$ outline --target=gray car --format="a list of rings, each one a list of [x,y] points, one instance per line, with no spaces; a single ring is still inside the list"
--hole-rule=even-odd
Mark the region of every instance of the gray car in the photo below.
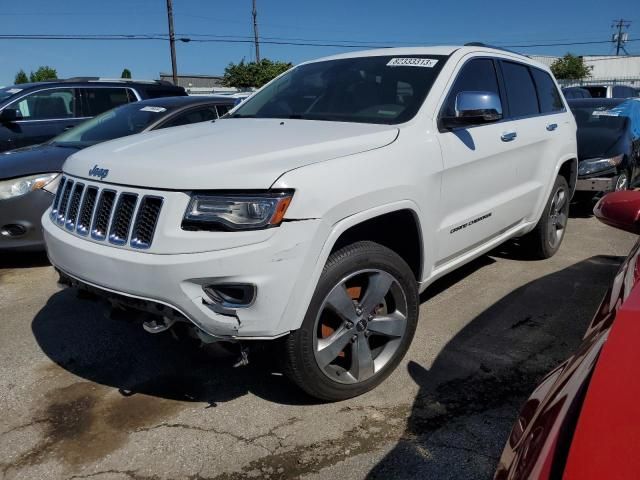
[[[233,107],[236,99],[224,97],[188,97],[184,96],[146,100],[121,106],[93,118],[43,144],[37,145],[0,153],[0,251],[15,250],[42,250],[44,246],[41,230],[40,220],[44,212],[51,204],[64,160],[77,151],[105,141],[138,133],[217,119]]]

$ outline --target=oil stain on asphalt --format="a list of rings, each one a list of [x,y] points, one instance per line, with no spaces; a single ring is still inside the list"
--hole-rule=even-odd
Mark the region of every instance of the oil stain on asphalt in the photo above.
[[[180,401],[157,398],[139,394],[131,396],[124,396],[116,390],[85,381],[52,390],[45,395],[47,402],[43,409],[35,415],[33,423],[41,423],[45,425],[42,440],[34,447],[12,462],[11,468],[18,469],[26,466],[40,464],[52,457],[63,461],[72,467],[93,462],[116,450],[127,442],[130,433],[142,428],[146,428],[175,413],[181,409],[183,405]]]

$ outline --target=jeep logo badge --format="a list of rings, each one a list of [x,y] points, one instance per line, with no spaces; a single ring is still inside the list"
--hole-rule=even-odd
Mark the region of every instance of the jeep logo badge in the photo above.
[[[102,180],[107,177],[109,171],[108,169],[100,168],[96,165],[94,165],[94,167],[89,171],[88,175],[91,176],[96,177]]]

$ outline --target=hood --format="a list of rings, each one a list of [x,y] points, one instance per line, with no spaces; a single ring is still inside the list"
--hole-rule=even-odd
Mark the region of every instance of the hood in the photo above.
[[[605,128],[579,128],[577,132],[577,136],[578,154],[579,160],[594,158],[604,158],[619,154],[625,151],[622,145],[628,137],[629,133],[626,121],[623,127],[619,129]]]
[[[382,147],[393,142],[398,136],[398,128],[386,125],[300,120],[266,119],[224,119],[213,123],[209,122],[145,133],[103,143],[74,154],[64,165],[65,173],[91,179],[89,171],[99,175],[104,182],[144,187],[180,190],[215,189],[265,189],[270,187],[277,178],[287,171],[311,164]]]
[[[30,146],[0,153],[0,180],[36,174],[61,171],[65,160],[71,155],[79,150],[77,148],[61,147],[48,144]]]

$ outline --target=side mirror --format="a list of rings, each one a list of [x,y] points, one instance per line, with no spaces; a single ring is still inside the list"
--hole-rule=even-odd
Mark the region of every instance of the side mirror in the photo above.
[[[495,92],[475,91],[464,91],[457,94],[455,104],[455,116],[442,118],[442,125],[446,128],[452,128],[494,122],[502,119],[502,107],[500,98]]]
[[[636,191],[616,191],[608,194],[601,198],[594,208],[594,214],[601,222],[613,227],[636,234],[640,234],[640,192]]]
[[[5,123],[11,123],[22,119],[23,117],[21,112],[19,109],[11,108],[6,108],[0,112],[0,122]]]

